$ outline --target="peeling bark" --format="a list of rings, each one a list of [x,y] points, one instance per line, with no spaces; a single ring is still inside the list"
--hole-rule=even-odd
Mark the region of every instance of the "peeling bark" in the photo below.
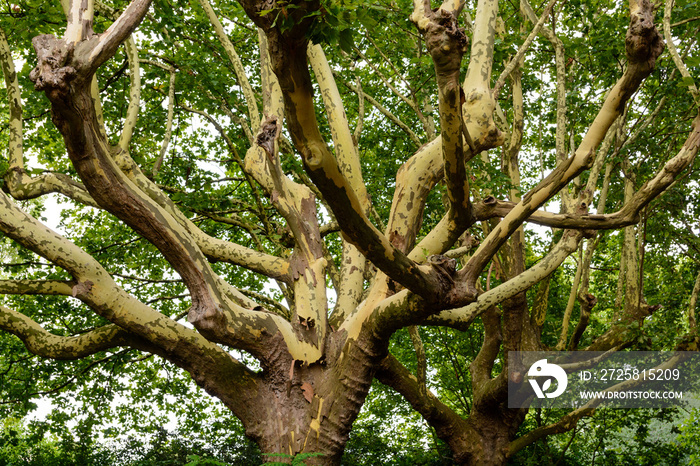
[[[646,0],[630,2],[631,20],[626,42],[628,65],[571,157],[566,158],[566,67],[562,42],[545,24],[557,0],[551,0],[538,20],[525,0],[520,8],[535,26],[491,89],[499,5],[497,0],[479,0],[470,48],[460,23],[463,1],[447,0],[435,11],[428,1],[415,0],[412,18],[432,57],[437,85],[441,134],[423,146],[416,132],[365,92],[359,82],[345,85],[378,109],[419,148],[396,174],[396,187],[385,232],[370,221],[373,211],[363,176],[357,140],[363,123],[363,108],[353,135],[333,73],[321,46],[309,44],[308,35],[319,1],[293,2],[294,8],[269,1],[242,0],[241,5],[259,28],[263,117],[242,61],[208,0],[199,0],[242,89],[249,122],[209,92],[219,111],[180,107],[205,118],[215,127],[256,198],[250,208],[269,235],[283,221],[285,255],[275,256],[238,245],[206,234],[140,169],[128,151],[140,103],[139,57],[131,35],[147,12],[149,0],[134,0],[109,28],[102,35],[92,32],[93,1],[64,1],[68,22],[64,37],[38,36],[34,41],[38,62],[30,77],[51,102],[52,115],[80,181],[59,173],[28,177],[22,147],[22,111],[18,83],[7,38],[0,29],[0,58],[9,98],[9,170],[5,177],[7,189],[14,199],[30,199],[54,191],[111,213],[155,247],[188,286],[192,302],[189,318],[195,329],[179,324],[128,294],[93,257],[20,210],[8,196],[0,192],[0,231],[71,275],[64,280],[0,280],[0,294],[72,296],[112,324],[72,337],[55,336],[21,313],[0,306],[0,328],[18,336],[32,353],[55,359],[73,359],[119,347],[140,349],[161,356],[189,372],[196,382],[228,406],[265,453],[323,452],[316,464],[339,464],[348,435],[375,377],[401,393],[451,448],[459,464],[500,465],[522,448],[544,436],[568,430],[596,407],[591,405],[565,415],[560,421],[516,437],[527,411],[507,409],[507,367],[521,364],[508,359],[508,351],[541,349],[540,333],[546,317],[548,278],[595,231],[638,224],[641,212],[690,166],[700,148],[700,117],[696,118],[683,148],[636,191],[630,182],[624,204],[616,213],[603,213],[612,167],[606,158],[615,133],[620,153],[625,103],[651,72],[664,45],[653,24],[653,7]],[[543,34],[555,47],[557,90],[556,169],[528,193],[520,194],[519,156],[525,124],[521,78],[525,52],[536,35]],[[440,325],[466,330],[481,317],[485,340],[470,366],[473,398],[468,417],[460,417],[428,390],[426,356],[415,325]],[[94,72],[125,42],[130,72],[129,104],[118,146],[110,147],[100,107]],[[623,317],[585,349],[618,349],[631,343],[638,325],[656,309],[640,301],[641,283],[631,272],[626,287],[628,295]],[[221,260],[279,281],[289,305],[274,308],[256,293],[238,290],[219,277],[209,264]],[[578,349],[597,299],[587,293],[587,272],[595,242],[590,242],[578,274],[581,292],[574,287],[558,348],[565,348],[574,298],[581,300],[581,316],[567,347]],[[490,162],[494,155],[483,152],[500,146],[500,166],[513,184],[505,201],[472,186],[470,160]],[[525,268],[524,221],[565,229],[558,243],[535,265]],[[408,326],[420,365],[414,376],[387,351],[392,333]],[[446,215],[421,238],[427,198],[442,181],[446,187]],[[175,112],[175,65],[148,61],[170,72],[166,133],[152,175],[162,168]],[[414,110],[427,135],[436,131],[431,116],[422,114],[430,99],[404,95],[384,75],[377,77]],[[323,99],[332,145],[325,140],[317,119],[310,66]],[[340,231],[344,253],[337,275],[324,238],[329,230]],[[282,168],[280,144],[286,156],[296,149],[308,174],[293,179]],[[207,219],[252,232],[252,222],[234,214],[204,213]],[[504,129],[508,122],[496,101],[508,78],[512,84],[512,128]],[[230,348],[247,351],[261,363],[262,371],[255,374],[228,354]],[[470,257],[472,243],[468,228],[490,219],[484,240]],[[250,145],[244,157],[224,121],[228,118],[240,127]],[[330,318],[325,283],[330,275],[338,291],[338,302]],[[560,214],[544,212],[542,205],[560,192],[566,206]],[[597,213],[588,214],[602,168],[607,165]],[[319,225],[319,205],[328,205],[333,227]],[[275,12],[291,16],[293,25],[283,29],[274,23]],[[537,285],[537,302],[530,311],[525,293]],[[470,49],[467,77],[460,83],[463,55]],[[590,167],[589,182],[583,190],[575,179]],[[694,307],[698,292],[693,290],[688,319],[695,327]],[[646,127],[665,104],[663,99],[640,127]],[[631,259],[624,264],[628,273],[639,265]],[[278,219],[269,219],[265,210],[273,207]]]

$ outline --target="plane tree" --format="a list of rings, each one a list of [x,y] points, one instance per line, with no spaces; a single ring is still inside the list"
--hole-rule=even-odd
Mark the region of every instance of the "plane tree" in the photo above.
[[[246,434],[267,454],[319,453],[307,460],[336,465],[374,377],[400,393],[423,416],[461,464],[501,464],[537,439],[572,429],[593,407],[571,412],[555,422],[518,434],[528,411],[507,409],[508,367],[522,374],[522,362],[508,360],[509,350],[615,349],[635,343],[640,325],[659,307],[647,304],[643,291],[643,223],[663,213],[650,208],[665,191],[694,183],[688,173],[700,145],[697,89],[686,63],[697,65],[696,20],[684,5],[672,23],[672,3],[663,10],[645,0],[596,11],[590,4],[500,4],[496,1],[391,3],[246,1],[217,4],[134,0],[129,3],[87,0],[48,4],[8,4],[0,28],[0,58],[6,85],[4,187],[0,200],[0,230],[6,236],[0,326],[42,359],[78,360],[73,367],[86,371],[105,360],[120,359],[123,365],[154,355],[179,368],[241,420]],[[430,392],[424,345],[418,327],[464,332],[480,346],[469,362],[469,410],[459,412]],[[624,230],[617,266],[621,269],[613,315],[588,326],[598,299],[590,291],[592,261],[608,230]],[[553,275],[578,250],[578,266],[565,309],[555,312],[548,299]],[[407,327],[418,357],[414,374],[388,351],[392,335]],[[527,222],[552,228],[551,245],[536,254],[524,227]],[[62,211],[61,232],[47,227],[38,219],[45,208]],[[695,330],[694,313],[688,312],[688,329]]]

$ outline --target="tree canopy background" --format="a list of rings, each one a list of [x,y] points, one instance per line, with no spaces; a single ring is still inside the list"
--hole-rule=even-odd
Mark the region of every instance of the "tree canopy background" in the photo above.
[[[697,349],[696,305],[700,287],[698,203],[698,90],[700,9],[697,2],[506,2],[430,3],[399,1],[240,2],[112,1],[84,2],[7,1],[0,12],[0,54],[5,82],[0,97],[3,191],[0,208],[0,329],[0,464],[181,464],[211,457],[232,464],[260,464],[269,453],[298,455],[299,459],[357,464],[681,464],[697,458],[698,409],[634,411],[514,411],[503,405],[509,350]],[[53,409],[44,420],[28,421],[39,399],[50,400]],[[44,230],[42,220],[62,236]]]

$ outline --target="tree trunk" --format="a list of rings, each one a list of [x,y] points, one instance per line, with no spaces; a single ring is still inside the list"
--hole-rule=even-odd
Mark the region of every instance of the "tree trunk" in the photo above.
[[[293,456],[302,453],[320,453],[319,457],[306,459],[307,464],[321,464],[328,465],[339,464],[351,427],[359,412],[369,391],[378,361],[386,354],[386,348],[375,348],[371,345],[359,341],[347,344],[330,359],[321,363],[307,365],[295,362],[282,347],[273,367],[267,368],[262,373],[261,384],[254,406],[242,420],[248,436],[256,442],[264,453],[276,453]],[[330,341],[331,348],[336,347]],[[269,457],[270,462],[276,457]]]
[[[455,459],[459,464],[471,466],[483,465],[488,466],[499,466],[506,465],[509,446],[525,416],[526,410],[513,410],[499,405],[498,408],[476,412],[470,416],[469,423],[477,437],[471,439],[469,448],[455,453]]]

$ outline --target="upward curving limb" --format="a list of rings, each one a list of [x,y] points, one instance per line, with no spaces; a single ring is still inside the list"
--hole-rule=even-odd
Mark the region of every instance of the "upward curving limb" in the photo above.
[[[10,168],[4,177],[10,194],[16,199],[31,199],[55,192],[62,194],[82,204],[95,206],[96,205],[85,189],[85,187],[68,176],[58,173],[46,173],[36,177],[32,177],[25,172],[23,142],[22,105],[18,81],[11,52],[5,31],[0,27],[0,66],[2,70],[8,95],[9,111],[9,142],[8,147]]]
[[[150,6],[151,0],[133,0],[130,4],[105,32],[96,36],[96,42],[92,43],[88,46],[90,50],[89,55],[89,75],[93,74],[101,65],[113,56],[117,49],[132,33],[144,18],[147,11]],[[71,37],[71,41],[76,42],[90,38],[92,17],[90,19],[90,27],[89,31],[84,29],[80,34]],[[73,11],[80,8],[81,1],[76,0],[70,0],[70,6],[71,16],[69,16],[69,21],[67,29],[72,27]],[[89,3],[94,0],[88,0]]]
[[[423,146],[400,167],[396,177],[396,187],[394,191],[389,219],[385,232],[395,247],[405,253],[409,253],[414,247],[417,235],[421,224],[427,196],[444,175],[444,168],[440,136]],[[443,251],[430,249],[429,254],[437,254]],[[410,255],[413,260],[419,260]],[[422,249],[426,249],[424,243]]]
[[[465,154],[463,142],[462,90],[460,86],[460,71],[463,54],[466,52],[467,40],[463,30],[458,26],[457,20],[464,5],[463,1],[447,1],[434,13],[430,8],[430,2],[415,0],[411,19],[425,37],[428,50],[432,56],[438,88],[439,111],[440,117],[442,150],[445,178],[449,203],[449,219],[456,224],[456,235],[461,234],[460,228],[466,228],[472,219],[469,184],[465,164],[466,160],[475,154],[471,146],[469,154]]]
[[[128,150],[135,126],[137,122],[140,104],[140,93],[141,89],[140,70],[138,51],[134,40],[131,35],[124,43],[129,65],[129,77],[130,81],[129,94],[129,103],[118,145],[124,150]]]
[[[342,100],[331,69],[321,46],[317,45],[309,45],[308,56],[321,92],[325,106],[326,114],[333,139],[336,159],[340,170],[347,180],[350,186],[357,195],[364,214],[369,215],[371,204],[362,175],[359,157],[355,141],[350,129]],[[365,267],[365,258],[357,247],[347,241],[343,241],[343,255],[337,302],[336,311],[344,314],[355,308],[360,301],[362,296]]]
[[[463,85],[465,100],[462,106],[462,110],[465,123],[465,132],[471,140],[476,152],[499,146],[503,143],[504,137],[496,126],[493,117],[496,107],[496,102],[490,89],[490,82],[492,70],[496,23],[498,12],[498,0],[478,0],[468,69]]]
[[[414,291],[431,297],[440,287],[437,279],[394,248],[386,237],[370,223],[362,208],[361,202],[343,174],[320,133],[314,112],[312,86],[306,59],[307,41],[303,37],[304,20],[292,30],[282,34],[252,12],[250,16],[259,20],[268,37],[272,66],[279,81],[285,101],[286,117],[293,142],[302,156],[306,169],[335,214],[345,238],[354,244],[363,254],[391,277]]]
[[[249,10],[248,15],[266,31],[273,68],[277,76],[285,99],[286,119],[295,146],[302,156],[306,170],[330,207],[339,223],[342,235],[351,242],[372,262],[389,277],[408,289],[430,300],[445,296],[450,301],[466,301],[472,298],[453,287],[454,283],[443,273],[430,266],[419,265],[393,246],[389,240],[372,224],[364,213],[359,199],[343,174],[320,132],[313,108],[313,93],[310,76],[305,57],[307,42],[304,36],[308,11],[302,8],[294,11],[294,15],[300,15],[294,28],[283,33],[273,27],[269,18],[261,18],[255,14],[254,6],[245,2],[244,7]]]
[[[114,324],[107,325],[76,336],[62,336],[51,334],[34,321],[25,315],[4,306],[0,305],[0,328],[19,337],[31,353],[47,358],[63,360],[70,360],[79,359],[103,351],[122,346],[127,346],[136,339],[130,334]]]
[[[663,50],[664,45],[653,23],[652,5],[647,1],[631,4],[631,19],[626,38],[626,47],[629,64],[623,75],[611,90],[599,112],[574,154],[564,162],[559,164],[555,170],[524,196],[522,200],[491,232],[465,266],[465,273],[468,283],[475,283],[476,279],[494,254],[510,236],[536,209],[561,190],[571,180],[590,166],[594,160],[595,150],[613,123],[623,111],[627,100],[654,68],[656,59]]]
[[[260,124],[259,120],[260,116],[258,110],[256,95],[248,80],[245,70],[232,42],[228,37],[220,21],[208,0],[198,0],[198,2],[204,10],[232,65],[240,86],[243,90],[250,120],[250,126],[253,134],[259,130]]]
[[[314,71],[325,106],[328,121],[333,139],[336,159],[340,170],[348,181],[350,187],[354,190],[364,209],[365,213],[369,213],[370,203],[362,175],[358,151],[351,132],[341,97],[336,85],[332,71],[321,46],[309,44],[308,55],[310,64]]]

